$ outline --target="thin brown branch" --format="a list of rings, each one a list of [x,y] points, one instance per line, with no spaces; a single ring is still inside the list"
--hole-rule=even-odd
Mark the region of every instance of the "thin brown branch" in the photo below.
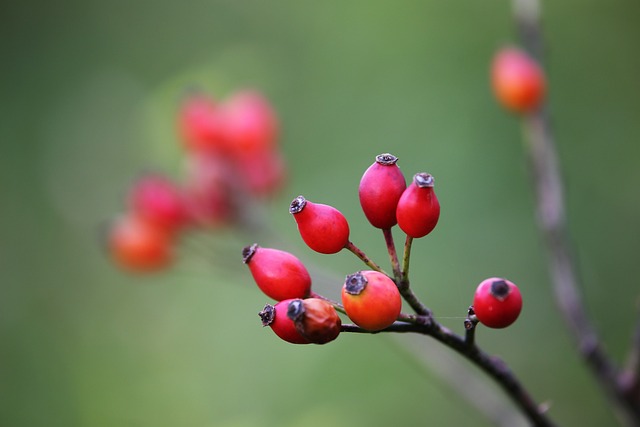
[[[544,107],[524,118],[523,126],[535,193],[539,228],[547,247],[550,272],[557,304],[584,360],[604,390],[628,424],[632,426],[640,426],[640,400],[630,398],[619,385],[617,368],[605,352],[598,335],[589,318],[581,293],[581,288],[567,226],[564,190],[557,153],[546,108]],[[515,19],[519,35],[526,50],[541,62],[544,47],[540,28],[538,0],[514,0]]]
[[[509,368],[501,359],[489,355],[474,345],[470,345],[464,338],[454,333],[441,325],[430,316],[418,316],[415,323],[396,322],[387,328],[380,331],[373,332],[365,330],[353,324],[342,324],[342,331],[356,333],[380,333],[385,332],[418,333],[430,336],[458,353],[474,364],[494,380],[520,409],[535,427],[551,427],[555,425],[542,408],[536,404],[532,397]]]

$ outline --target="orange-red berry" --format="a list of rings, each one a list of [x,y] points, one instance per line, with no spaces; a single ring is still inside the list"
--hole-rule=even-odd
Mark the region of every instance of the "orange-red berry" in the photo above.
[[[311,288],[311,278],[304,264],[295,256],[287,252],[278,249],[266,248],[254,244],[244,248],[242,252],[243,256],[243,262],[248,266],[257,285],[266,295],[278,301],[287,299],[300,298],[305,298],[309,295]]]
[[[415,238],[423,237],[430,233],[435,227],[438,221],[440,213],[440,205],[434,190],[434,178],[430,174],[424,173],[418,173],[414,177],[412,182],[403,193],[398,203],[396,211],[396,217],[400,228],[409,236]]]
[[[477,288],[474,296],[473,305],[473,309],[478,320],[486,326],[493,328],[504,328],[512,324],[518,317],[522,308],[522,297],[518,288],[515,284],[508,280],[500,278],[490,278],[481,282]]]
[[[491,79],[495,96],[504,107],[512,111],[523,113],[534,111],[539,107],[545,95],[546,83],[543,71],[537,62],[525,52],[515,47],[508,47],[500,50],[494,57],[491,69]]]
[[[287,315],[294,323],[299,333],[306,339],[315,344],[323,344],[335,340],[341,331],[341,320],[333,306],[328,302],[318,298],[310,298],[306,299],[296,299],[290,302],[288,306]]]
[[[289,210],[296,222],[301,236],[304,242],[312,249],[320,253],[327,254],[337,253],[346,246],[349,241],[349,226],[347,221],[343,214],[335,208],[331,206],[311,202],[307,200],[302,196],[298,196],[291,203]]]
[[[158,227],[141,218],[134,215],[127,215],[117,219],[111,226],[108,237],[108,248],[114,261],[124,268],[131,271],[148,272],[162,269],[168,266],[173,260],[173,243],[170,233],[166,230]]]
[[[396,214],[396,210],[398,202],[403,193],[406,188],[406,182],[403,174],[397,165],[397,158],[391,154],[385,153],[377,156],[375,162],[366,170],[361,179],[359,187],[359,198],[361,206],[365,215],[368,220],[374,227],[382,229],[389,229],[397,223]]]
[[[381,330],[393,324],[400,314],[402,306],[402,299],[395,283],[386,275],[376,271],[361,271],[346,277],[342,290],[342,302],[347,315],[357,325],[367,330],[374,331]]]

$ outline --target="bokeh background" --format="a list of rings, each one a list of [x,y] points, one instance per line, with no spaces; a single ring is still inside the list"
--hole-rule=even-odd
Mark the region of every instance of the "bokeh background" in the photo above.
[[[520,284],[526,303],[520,320],[506,331],[479,330],[478,343],[506,360],[539,401],[549,403],[552,417],[565,426],[615,425],[614,415],[576,354],[552,300],[543,247],[537,233],[519,120],[497,107],[488,84],[488,65],[497,47],[516,41],[509,2],[450,1],[123,1],[2,2],[0,12],[0,426],[192,426],[205,427],[285,426],[492,425],[491,420],[451,387],[451,378],[474,387],[471,400],[483,401],[495,391],[477,371],[427,337],[345,335],[327,346],[289,346],[261,327],[256,314],[266,302],[240,261],[240,250],[253,236],[229,234],[208,236],[198,248],[190,248],[172,271],[138,278],[118,270],[104,254],[99,239],[101,225],[122,210],[127,187],[144,170],[160,170],[178,176],[183,165],[173,123],[178,100],[186,87],[201,87],[220,97],[244,87],[259,88],[271,99],[283,123],[282,147],[289,164],[289,183],[262,213],[276,235],[312,267],[326,295],[336,297],[343,276],[362,267],[350,254],[317,255],[304,246],[286,209],[297,194],[338,207],[350,219],[353,241],[384,265],[386,261],[382,236],[367,224],[357,202],[357,182],[376,154],[392,151],[407,176],[422,170],[434,174],[443,210],[437,231],[414,245],[413,287],[448,327],[462,332],[462,317],[479,280],[499,274]],[[551,111],[567,187],[570,227],[576,244],[588,309],[613,359],[623,364],[637,317],[640,269],[640,4],[631,0],[542,2]],[[496,392],[494,417],[511,406]]]

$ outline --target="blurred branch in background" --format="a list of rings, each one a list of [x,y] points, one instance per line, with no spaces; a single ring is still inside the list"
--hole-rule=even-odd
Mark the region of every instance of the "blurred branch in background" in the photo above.
[[[567,225],[564,190],[559,161],[551,128],[548,110],[544,104],[540,109],[524,117],[523,128],[530,164],[537,205],[538,224],[547,246],[551,277],[558,306],[567,324],[582,357],[612,402],[616,405],[618,414],[630,426],[640,426],[640,397],[635,386],[627,389],[623,386],[619,371],[603,347],[597,332],[591,321],[581,294],[581,286]],[[538,0],[513,0],[514,15],[519,35],[525,49],[541,63],[544,52],[544,45],[540,24],[540,6]]]

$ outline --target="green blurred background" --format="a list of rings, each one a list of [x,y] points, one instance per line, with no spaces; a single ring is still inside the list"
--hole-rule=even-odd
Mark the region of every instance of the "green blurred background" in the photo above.
[[[478,281],[499,274],[520,284],[526,303],[521,317],[513,327],[502,331],[479,330],[478,343],[506,360],[540,401],[550,403],[552,416],[563,426],[602,426],[615,424],[615,417],[574,351],[551,297],[543,248],[537,234],[519,122],[496,105],[488,84],[488,63],[498,46],[515,41],[509,1],[464,1],[109,1],[3,2],[0,6],[0,195],[0,426],[285,426],[491,425],[490,421],[449,386],[451,375],[471,387],[470,368],[448,352],[438,353],[439,344],[421,337],[345,335],[327,346],[287,345],[261,326],[256,314],[268,300],[254,287],[238,253],[254,236],[215,236],[188,252],[173,271],[149,277],[132,277],[113,267],[99,246],[99,226],[122,210],[126,188],[142,170],[159,170],[178,175],[183,163],[173,127],[177,101],[185,88],[198,85],[221,97],[246,86],[262,89],[274,103],[283,124],[282,146],[290,168],[290,183],[264,212],[275,231],[319,275],[337,280],[322,279],[321,291],[336,298],[342,277],[362,267],[350,254],[318,255],[303,246],[286,208],[296,194],[339,207],[351,221],[352,240],[381,263],[386,263],[382,236],[368,226],[357,202],[357,182],[376,154],[392,151],[407,176],[422,170],[434,174],[443,210],[437,231],[414,245],[413,286],[446,325],[461,332],[463,315]],[[542,2],[551,110],[567,187],[569,214],[589,310],[611,356],[623,363],[638,310],[640,234],[640,3],[631,0]],[[474,400],[494,395],[492,385],[481,383]],[[238,263],[221,270],[215,260],[226,255]]]

